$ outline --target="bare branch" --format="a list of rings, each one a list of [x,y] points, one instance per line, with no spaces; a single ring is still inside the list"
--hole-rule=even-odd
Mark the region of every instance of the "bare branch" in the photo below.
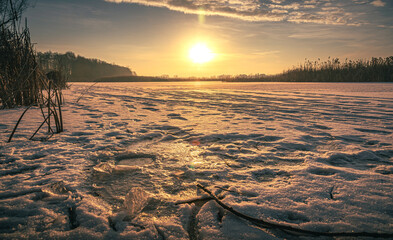
[[[262,219],[255,218],[242,213],[235,210],[231,207],[225,204],[220,200],[209,190],[205,187],[198,183],[197,186],[211,196],[216,203],[226,210],[243,219],[247,220],[256,225],[267,228],[274,228],[282,230],[289,233],[294,233],[306,235],[320,236],[343,237],[364,237],[387,238],[393,238],[393,233],[383,233],[361,232],[321,232],[306,230],[294,227],[287,225],[269,222]]]

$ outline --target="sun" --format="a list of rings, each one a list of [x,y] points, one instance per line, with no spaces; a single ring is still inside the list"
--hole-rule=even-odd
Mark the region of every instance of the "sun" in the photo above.
[[[195,63],[202,64],[211,61],[214,57],[214,53],[203,43],[198,43],[194,45],[193,45],[189,52],[189,56],[191,60]]]

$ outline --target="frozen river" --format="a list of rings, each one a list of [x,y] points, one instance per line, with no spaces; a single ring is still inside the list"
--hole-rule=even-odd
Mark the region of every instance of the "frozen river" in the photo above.
[[[31,111],[17,133],[12,143],[4,143],[22,109],[0,110],[0,175],[1,181],[0,204],[0,238],[27,237],[143,239],[278,239],[294,237],[288,233],[275,229],[260,228],[223,210],[213,200],[187,204],[174,204],[179,201],[200,197],[203,193],[195,187],[197,183],[204,185],[235,209],[251,216],[303,229],[324,232],[391,232],[393,224],[393,101],[393,84],[377,83],[264,83],[170,82],[166,83],[99,83],[93,86],[89,83],[75,83],[65,93],[64,117],[66,131],[44,142],[26,140],[31,134],[32,128],[41,121],[37,110]]]

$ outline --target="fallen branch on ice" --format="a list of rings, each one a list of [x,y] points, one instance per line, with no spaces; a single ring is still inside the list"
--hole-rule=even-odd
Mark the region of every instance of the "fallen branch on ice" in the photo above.
[[[320,236],[341,237],[365,237],[386,238],[393,238],[393,233],[383,233],[361,232],[320,232],[302,229],[283,224],[274,223],[266,221],[262,219],[255,218],[242,213],[235,210],[231,207],[225,204],[219,199],[209,190],[205,187],[198,183],[197,186],[204,191],[213,198],[213,200],[223,208],[228,211],[239,217],[247,220],[256,225],[267,228],[274,228],[282,230],[289,233],[294,233],[308,235]]]
[[[241,192],[230,190],[229,189],[217,186],[215,187],[217,188],[227,192],[235,193],[241,195],[243,195]]]
[[[181,200],[179,200],[174,203],[175,205],[186,204],[200,202],[205,202],[211,200],[213,200],[213,198],[209,196],[200,196],[202,197],[197,197],[189,199]]]

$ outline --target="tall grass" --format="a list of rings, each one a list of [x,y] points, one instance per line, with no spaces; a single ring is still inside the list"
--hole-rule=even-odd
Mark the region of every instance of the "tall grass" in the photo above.
[[[370,82],[368,81],[377,82],[386,82],[393,81],[393,56],[385,58],[373,58],[370,60],[358,60],[354,61],[346,59],[343,63],[337,58],[329,59],[326,61],[307,61],[303,64],[295,68],[288,70],[281,74],[271,77],[279,81],[297,81],[320,82]]]
[[[304,63],[283,72],[283,73],[275,75],[267,75],[255,77],[256,76],[246,76],[242,75],[228,79],[224,79],[223,81],[255,81],[278,82],[393,82],[393,56],[383,58],[372,58],[369,60],[346,60],[342,63],[339,58],[329,58],[325,61],[318,60],[314,61],[306,60]]]
[[[44,120],[34,133],[30,139],[32,139],[46,123],[48,128],[49,137],[56,133],[63,132],[63,124],[61,108],[61,92],[62,86],[58,83],[63,83],[59,72],[54,71],[45,75],[41,69],[37,61],[36,54],[30,39],[30,33],[27,24],[27,19],[23,27],[21,27],[21,18],[23,10],[27,7],[27,0],[0,0],[0,107],[7,108],[12,108],[18,106],[28,106],[24,111],[17,122],[7,142],[11,141],[21,121],[25,114],[31,107],[35,105],[39,106]],[[51,125],[51,119],[53,119],[55,126],[55,131]]]
[[[38,66],[34,49],[30,40],[30,34],[26,21],[24,27],[21,27],[21,14],[25,6],[25,1],[12,0],[6,1],[2,0],[0,6],[0,65],[0,99],[2,107],[9,108],[22,105],[27,106],[38,102],[42,97],[42,90],[47,83],[44,80],[43,75]]]

